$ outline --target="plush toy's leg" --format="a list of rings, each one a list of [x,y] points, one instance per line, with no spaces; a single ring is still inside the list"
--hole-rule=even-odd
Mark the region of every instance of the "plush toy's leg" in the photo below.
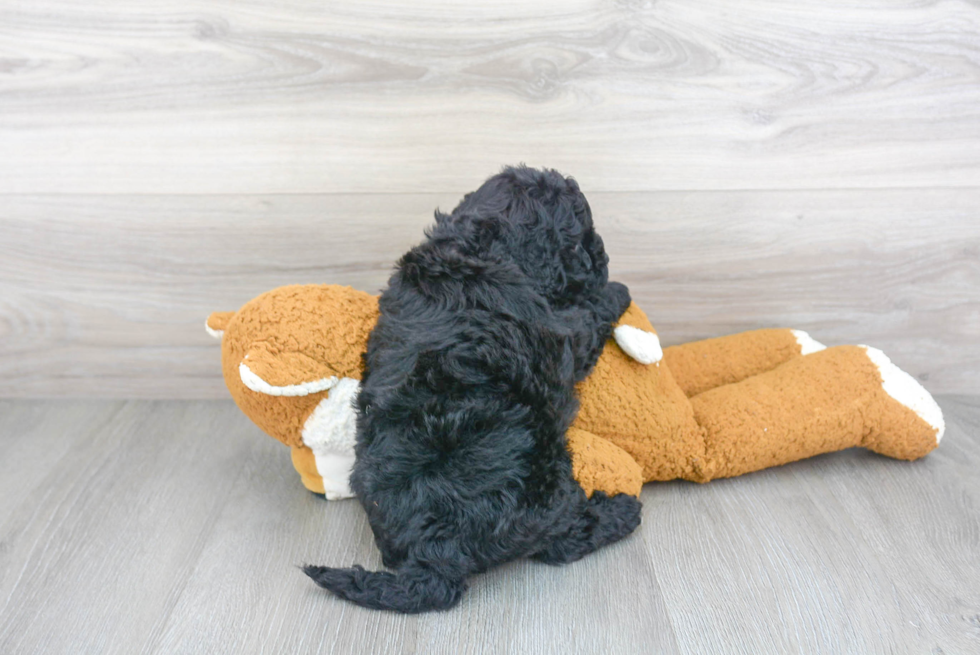
[[[291,448],[292,460],[294,467],[299,474],[303,485],[309,490],[318,494],[325,494],[323,479],[316,467],[315,455],[311,449],[305,446],[295,446]]]
[[[669,347],[664,350],[664,359],[672,373],[675,380],[687,396],[691,397],[722,385],[734,383],[772,369],[794,358],[822,350],[824,346],[811,338],[806,332],[788,329],[761,329]]]
[[[641,467],[628,453],[609,441],[584,430],[572,427],[566,435],[568,449],[572,458],[573,476],[590,499],[595,491],[600,491],[610,496],[625,494],[638,497],[643,484],[643,472]]]
[[[772,370],[736,383],[715,388],[691,399],[696,419],[705,431],[705,460],[700,463],[696,481],[733,476],[853,446],[861,446],[890,457],[909,460],[922,457],[937,446],[944,429],[941,410],[929,394],[910,376],[893,365],[881,351],[863,346],[840,346],[793,359]]]

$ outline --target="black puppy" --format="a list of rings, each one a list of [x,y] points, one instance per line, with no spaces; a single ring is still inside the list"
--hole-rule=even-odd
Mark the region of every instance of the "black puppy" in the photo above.
[[[350,484],[367,513],[385,565],[398,573],[308,566],[303,570],[319,585],[362,606],[412,613],[453,607],[466,589],[466,576],[526,555],[553,564],[573,561],[630,533],[640,522],[640,501],[627,495],[608,497],[598,491],[589,500],[574,479],[564,436],[578,409],[573,387],[592,369],[615,322],[631,301],[625,285],[607,282],[607,254],[593,227],[590,207],[575,181],[556,172],[509,167],[466,197],[450,215],[438,213],[425,241],[402,257],[380,300],[381,316],[369,339],[362,388],[358,398],[356,460]]]

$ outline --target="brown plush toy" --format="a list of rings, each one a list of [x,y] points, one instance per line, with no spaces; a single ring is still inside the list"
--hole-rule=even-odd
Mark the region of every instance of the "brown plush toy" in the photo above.
[[[858,445],[889,457],[914,460],[936,448],[945,431],[941,410],[925,389],[878,350],[864,346],[824,347],[799,330],[764,329],[662,349],[653,326],[635,303],[623,314],[592,373],[577,387],[581,409],[567,437],[575,478],[589,496],[595,491],[639,495],[643,482],[681,478],[697,482],[734,476]],[[354,459],[355,419],[352,403],[358,390],[368,335],[378,317],[377,297],[350,288],[331,285],[300,285],[277,288],[257,297],[235,312],[216,312],[207,319],[207,332],[222,339],[222,362],[225,381],[237,405],[265,432],[291,447],[294,465],[306,487],[331,499],[351,497],[348,479]]]

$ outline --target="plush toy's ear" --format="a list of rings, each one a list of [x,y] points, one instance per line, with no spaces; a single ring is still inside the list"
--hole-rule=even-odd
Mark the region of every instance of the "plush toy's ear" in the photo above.
[[[228,323],[237,312],[214,312],[206,319],[205,328],[208,334],[217,339],[221,339]]]
[[[326,364],[318,361],[300,352],[278,351],[269,346],[266,342],[258,342],[251,346],[239,366],[239,374],[244,385],[253,391],[273,396],[304,396],[329,389],[340,381],[336,371]]]

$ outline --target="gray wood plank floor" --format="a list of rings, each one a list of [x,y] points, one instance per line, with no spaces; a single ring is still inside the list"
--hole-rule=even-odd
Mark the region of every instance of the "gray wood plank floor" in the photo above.
[[[0,653],[204,653],[281,652],[464,653],[974,653],[980,640],[980,396],[940,396],[949,427],[941,447],[922,461],[906,464],[854,449],[706,486],[669,482],[645,487],[643,525],[628,539],[565,568],[518,561],[475,578],[461,605],[448,613],[408,617],[362,610],[319,592],[294,566],[304,562],[381,566],[362,511],[355,501],[326,502],[301,489],[282,446],[261,434],[229,401],[0,401]]]

